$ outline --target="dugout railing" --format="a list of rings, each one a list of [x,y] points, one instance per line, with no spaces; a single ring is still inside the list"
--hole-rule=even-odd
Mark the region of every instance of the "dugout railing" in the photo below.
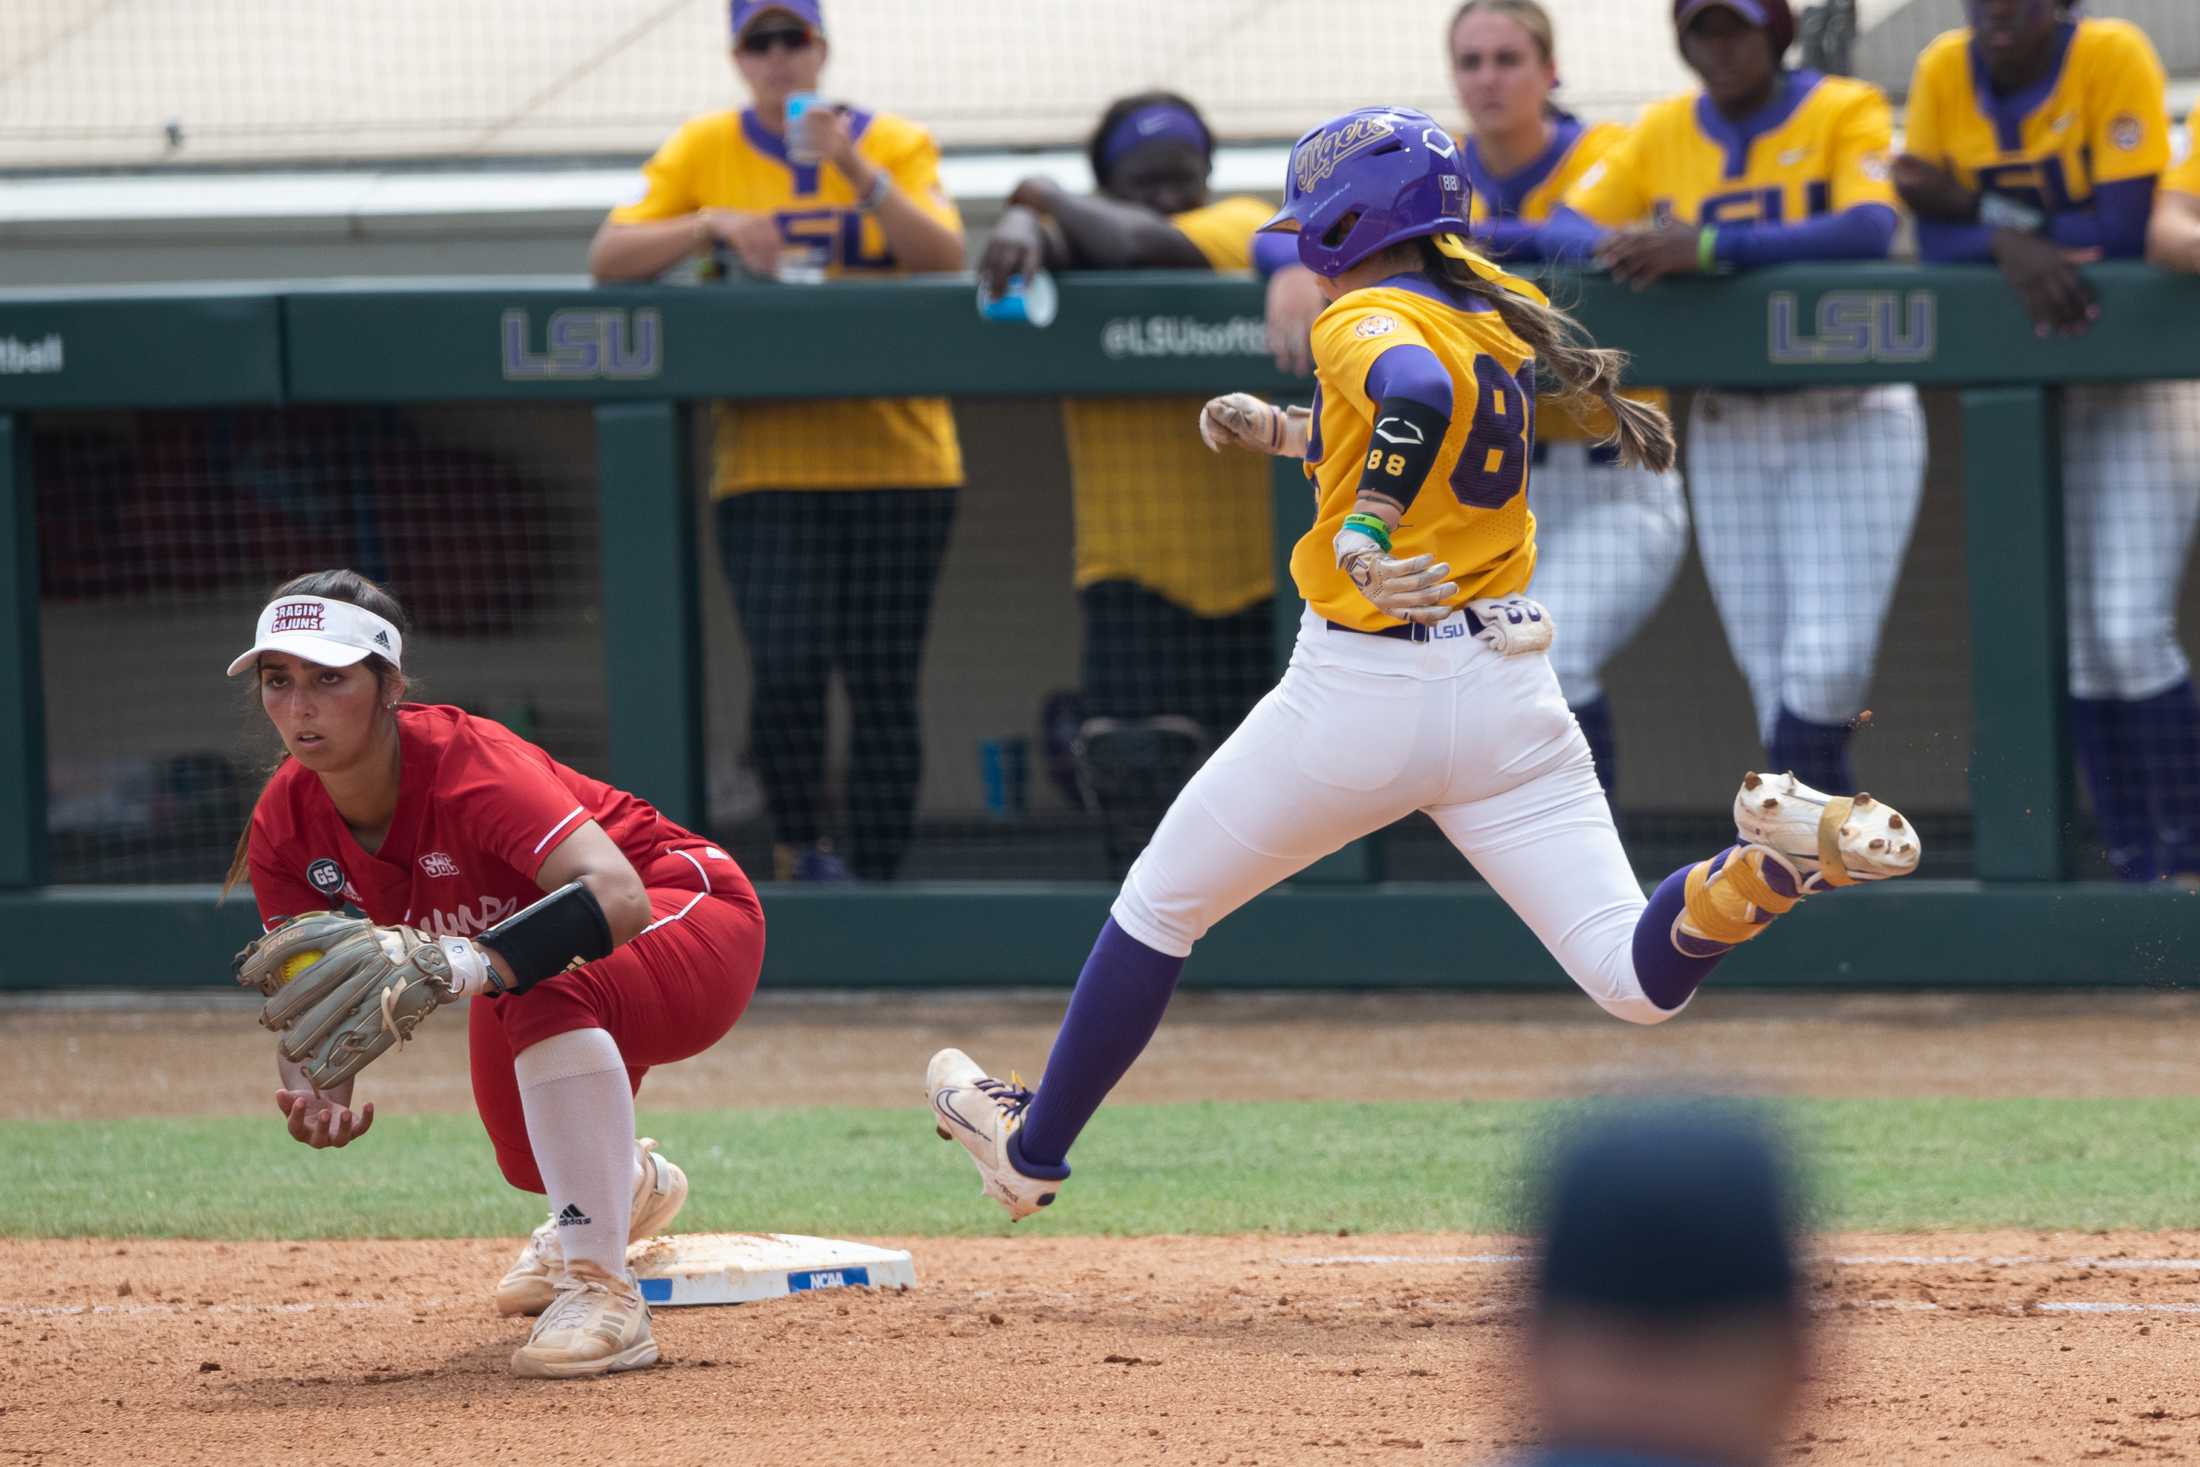
[[[539,279],[0,293],[0,830],[0,987],[217,983],[254,924],[247,897],[216,909],[212,880],[170,886],[53,883],[47,828],[49,769],[33,418],[53,413],[424,404],[559,404],[592,414],[601,642],[605,775],[686,821],[703,819],[707,729],[692,412],[710,399],[931,394],[1021,398],[1248,389],[1303,397],[1308,384],[1278,372],[1265,352],[1259,288],[1247,282],[1154,273],[1068,282],[1057,321],[1044,332],[978,320],[966,281],[799,288],[606,288]],[[2083,339],[2041,341],[1993,271],[1888,267],[1785,269],[1634,294],[1596,280],[1560,284],[1600,339],[1632,350],[1638,379],[1676,388],[1909,382],[1950,392],[1948,422],[1962,437],[1960,565],[1912,565],[1910,575],[1960,579],[1968,726],[1939,730],[1968,782],[1969,878],[1922,878],[1814,904],[1807,929],[1740,951],[1721,980],[1765,984],[2175,983],[2200,972],[2200,895],[2082,879],[2063,693],[2064,628],[2057,385],[2200,377],[2200,285],[2121,265],[2094,269],[2103,322]],[[1187,981],[1219,985],[1555,985],[1564,981],[1524,928],[1479,884],[1387,880],[1377,846],[1341,852],[1217,930],[1194,957]],[[1113,892],[1104,881],[908,881],[851,887],[768,886],[769,981],[820,985],[1067,982]],[[1278,571],[1309,510],[1304,481],[1287,465],[1275,477]],[[84,691],[132,717],[127,691],[91,678]],[[1296,604],[1277,598],[1278,650],[1296,626]]]

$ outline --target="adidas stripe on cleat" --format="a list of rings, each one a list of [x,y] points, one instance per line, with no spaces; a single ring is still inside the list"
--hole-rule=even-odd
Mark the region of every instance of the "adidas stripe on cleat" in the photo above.
[[[536,1229],[495,1291],[496,1307],[504,1315],[539,1315],[555,1296],[555,1277],[564,1260],[557,1232],[564,1216],[552,1215]],[[656,1152],[657,1141],[644,1137],[636,1143],[640,1174],[630,1215],[629,1242],[634,1243],[666,1232],[685,1205],[689,1190],[688,1179],[679,1167]]]

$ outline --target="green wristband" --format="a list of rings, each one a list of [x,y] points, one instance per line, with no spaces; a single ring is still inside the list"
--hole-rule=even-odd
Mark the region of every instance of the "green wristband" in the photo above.
[[[1704,225],[1700,231],[1698,246],[1699,271],[1706,274],[1715,273],[1717,266],[1718,229],[1716,225]]]
[[[1361,513],[1347,514],[1343,524],[1344,529],[1356,530],[1372,538],[1386,554],[1393,548],[1389,529],[1379,517]]]

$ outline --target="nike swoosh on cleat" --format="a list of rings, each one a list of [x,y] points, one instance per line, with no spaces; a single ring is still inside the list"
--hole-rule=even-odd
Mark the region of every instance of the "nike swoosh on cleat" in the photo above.
[[[978,1128],[967,1121],[953,1108],[946,1098],[949,1092],[944,1090],[936,1093],[933,1098],[936,1111],[944,1118],[974,1134],[980,1134]]]

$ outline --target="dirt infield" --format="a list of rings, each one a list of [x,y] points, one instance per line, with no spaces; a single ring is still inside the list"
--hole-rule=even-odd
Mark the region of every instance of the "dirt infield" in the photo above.
[[[493,1314],[486,1295],[510,1250],[506,1242],[212,1245],[70,1242],[0,1243],[0,1458],[23,1463],[253,1463],[419,1461],[892,1464],[1014,1459],[1066,1464],[1483,1462],[1523,1439],[1514,1356],[1522,1275],[1517,1263],[1458,1261],[1511,1252],[1511,1240],[1455,1236],[1258,1239],[1046,1239],[996,1240],[913,1240],[921,1287],[905,1294],[806,1294],[764,1306],[658,1312],[664,1367],[609,1381],[555,1385],[511,1379],[504,1362],[525,1331]],[[2180,1460],[2200,1448],[2190,1318],[2165,1312],[2060,1311],[2062,1305],[2200,1307],[2200,1236],[1999,1235],[1822,1239],[1832,1255],[1975,1256],[1966,1263],[1820,1262],[1814,1293],[1831,1325],[1790,1461],[1893,1464]],[[2118,1254],[2189,1260],[2185,1269],[2115,1268]]]
[[[1524,1440],[1515,1354],[1523,1276],[1512,1239],[1462,1236],[1083,1239],[1034,1234],[1003,1240],[891,1240],[914,1250],[922,1285],[908,1294],[815,1294],[739,1309],[659,1311],[665,1367],[610,1381],[551,1385],[510,1379],[504,1361],[525,1333],[487,1303],[515,1240],[298,1244],[0,1240],[0,1464],[90,1462],[924,1463],[1024,1457],[1057,1464],[1477,1462]],[[1187,998],[1124,1093],[1141,1100],[1566,1095],[1661,1078],[1763,1093],[1838,1095],[2172,1095],[2200,1090],[2200,1061],[2187,1039],[2200,1001],[2176,994],[1962,999],[1716,997],[1683,1024],[1646,1032],[1610,1023],[1577,999]],[[2199,1455],[2200,1232],[2167,1234],[1840,1236],[1817,1239],[1812,1293],[1827,1327],[1805,1417],[1786,1454],[1812,1463],[2171,1461]],[[139,1006],[0,1006],[0,1117],[43,1118],[238,1112],[265,1106],[267,1042],[235,1006],[151,1018]],[[909,1103],[909,1060],[948,1038],[1035,1068],[1061,1001],[1056,997],[765,1001],[719,1052],[650,1080],[654,1106],[771,1104],[830,1075],[847,1103]],[[442,1110],[464,1105],[463,1053],[451,1024],[376,1077],[383,1106]]]

